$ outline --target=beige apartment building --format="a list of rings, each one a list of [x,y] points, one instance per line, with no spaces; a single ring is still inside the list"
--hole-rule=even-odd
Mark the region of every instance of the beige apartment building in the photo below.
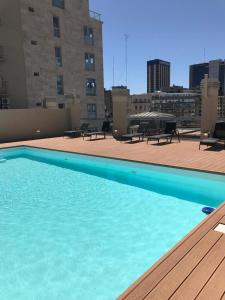
[[[105,117],[104,104],[103,61],[102,34],[102,22],[99,14],[89,11],[89,0],[44,0],[40,1],[34,0],[0,0],[0,108],[31,108],[55,103],[57,107],[62,108],[75,99],[81,102],[81,120],[100,124]]]

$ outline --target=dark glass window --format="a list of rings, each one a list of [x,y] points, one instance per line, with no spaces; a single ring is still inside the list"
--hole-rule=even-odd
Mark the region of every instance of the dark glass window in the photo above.
[[[59,39],[60,35],[60,22],[59,17],[53,16],[53,25],[54,37],[58,37]]]
[[[85,43],[89,45],[93,45],[94,43],[94,39],[93,28],[86,26],[84,28],[84,39]]]
[[[62,75],[58,75],[57,78],[57,95],[63,95],[64,93],[64,86],[63,77]]]
[[[95,96],[96,94],[96,80],[94,79],[87,79],[86,82],[86,95],[89,96]]]
[[[97,113],[96,104],[87,104],[87,107],[88,119],[96,119],[97,117]]]
[[[63,103],[59,103],[58,106],[59,109],[64,109],[65,108],[65,104]]]
[[[60,67],[62,67],[62,59],[61,48],[59,47],[55,47],[55,57],[56,65]]]
[[[85,70],[89,70],[94,71],[95,69],[95,59],[94,54],[86,53],[85,54]]]
[[[28,7],[28,11],[33,13],[35,11],[33,7]]]
[[[59,8],[64,9],[65,7],[65,5],[64,0],[52,0],[52,5]]]

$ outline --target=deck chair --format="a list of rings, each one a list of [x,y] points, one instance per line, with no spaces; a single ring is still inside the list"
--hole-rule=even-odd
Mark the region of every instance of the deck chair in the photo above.
[[[210,146],[212,147],[218,145],[220,142],[224,142],[225,144],[225,122],[223,121],[219,121],[221,122],[216,122],[214,131],[212,136],[204,139],[201,139],[199,145],[199,151],[201,147],[201,145],[205,145],[209,147]]]
[[[179,143],[180,141],[180,137],[179,132],[176,128],[176,122],[167,122],[163,133],[155,135],[148,136],[147,139],[147,143],[152,140],[157,140],[158,142],[158,144],[161,139],[165,139],[168,140],[166,141],[171,143],[174,136],[177,136]]]
[[[125,141],[130,141],[132,144],[133,140],[134,139],[138,139],[139,141],[143,141],[144,137],[145,134],[147,130],[148,124],[144,123],[141,123],[138,128],[137,131],[137,133],[125,134],[121,136],[121,139]]]

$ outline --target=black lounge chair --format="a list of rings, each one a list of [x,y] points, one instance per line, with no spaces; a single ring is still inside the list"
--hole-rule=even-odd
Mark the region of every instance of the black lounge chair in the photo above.
[[[133,142],[133,139],[138,139],[139,143],[141,141],[143,141],[145,134],[147,130],[148,124],[144,123],[142,124],[140,124],[138,128],[137,133],[135,133],[125,134],[121,136],[121,140]]]
[[[69,131],[64,131],[64,137],[77,138],[82,136],[82,131],[80,130],[75,131],[77,130],[71,130]]]
[[[222,142],[224,142],[225,144],[225,122],[223,121],[219,122],[216,122],[214,131],[212,137],[205,138],[200,140],[199,147],[199,149],[200,151],[201,145],[206,145],[207,147],[211,146],[210,147],[216,146]]]
[[[102,127],[102,131],[105,132],[110,132],[111,126],[111,125],[110,121],[104,121]]]
[[[83,136],[83,140],[85,136],[90,138],[90,141],[94,135],[95,139],[97,139],[99,135],[100,136],[104,139],[106,138],[106,132],[109,132],[110,128],[110,122],[108,121],[104,121],[102,127],[102,131],[98,131],[97,128],[91,128],[89,132],[85,132]]]
[[[174,136],[177,136],[179,143],[180,141],[180,136],[178,130],[176,128],[176,122],[167,122],[166,125],[164,132],[161,134],[152,135],[147,137],[147,143],[152,140],[157,140],[158,142],[158,144],[161,139],[165,139],[168,140],[166,141],[171,143]]]
[[[80,130],[72,130],[64,131],[64,137],[65,137],[75,138],[83,136],[83,133],[88,130],[89,126],[89,123],[84,123],[80,126]]]
[[[100,131],[92,131],[90,132],[86,132],[83,137],[83,140],[86,136],[87,138],[88,136],[91,141],[93,136],[94,136],[96,140],[97,139],[99,135],[100,136],[104,139],[106,138],[106,132]]]
[[[89,129],[89,123],[83,123],[80,127],[80,129],[82,132],[83,133],[88,131]]]

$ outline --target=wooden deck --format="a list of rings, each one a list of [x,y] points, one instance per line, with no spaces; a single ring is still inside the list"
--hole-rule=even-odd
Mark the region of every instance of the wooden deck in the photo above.
[[[201,300],[205,299],[212,300],[225,300],[225,235],[214,230],[218,223],[225,224],[225,201],[219,208],[191,232],[179,243],[164,256],[126,291],[119,298],[119,300],[137,300],[141,299],[158,300],[170,299],[175,300],[196,299]],[[198,143],[195,141],[185,141],[164,145],[158,145],[142,143],[126,144],[117,142],[110,138],[105,140],[91,141],[84,141],[80,138],[74,139],[53,138],[49,139],[6,144],[0,144],[0,147],[7,147],[25,145],[67,151],[132,160],[173,166],[214,172],[225,173],[225,150],[221,151],[210,151],[203,147],[199,152],[198,148]]]
[[[151,142],[147,145],[146,141],[138,143],[123,143],[116,141],[111,137],[107,137],[107,139],[89,141],[89,140],[84,141],[80,138],[72,139],[60,137],[58,138],[53,138],[37,140],[25,141],[13,143],[0,144],[0,147],[9,147],[23,145],[66,151],[103,156],[124,159],[143,162],[186,168],[214,172],[225,173],[225,150],[217,151],[209,151],[204,145],[199,151],[197,141],[187,141],[185,140],[180,143],[175,142],[171,144],[160,143],[159,145],[155,142]]]
[[[183,240],[179,243],[163,257],[122,295],[118,300],[133,300],[141,299],[162,300],[166,299],[181,300],[199,299],[220,300],[225,296],[225,234],[213,231],[217,224],[225,224],[225,202],[216,212],[211,215],[202,223],[197,227]]]

